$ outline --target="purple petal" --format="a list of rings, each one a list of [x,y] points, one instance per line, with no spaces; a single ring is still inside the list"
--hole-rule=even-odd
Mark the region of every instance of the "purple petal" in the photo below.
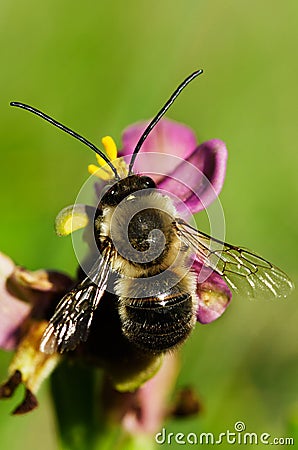
[[[20,267],[15,266],[12,260],[0,252],[0,315],[1,319],[0,336],[0,348],[7,350],[13,350],[18,344],[21,336],[21,332],[24,321],[30,316],[36,319],[43,319],[47,316],[48,310],[53,308],[61,297],[71,288],[73,282],[68,276],[58,272],[41,270],[32,272]]]
[[[73,285],[73,280],[68,275],[54,271],[41,270],[31,271],[27,270],[22,267],[16,267],[8,281],[8,285],[11,293],[30,304],[32,308],[31,315],[33,318],[42,320],[47,318],[49,311],[52,311],[58,302]]]
[[[187,126],[168,119],[162,119],[155,127],[143,144],[140,151],[141,154],[151,153],[166,154],[176,156],[185,160],[191,153],[196,146],[196,138],[194,132]],[[122,136],[123,146],[120,153],[122,156],[131,155],[138,141],[149,122],[139,122],[125,129]],[[144,173],[145,168],[152,172],[151,167],[148,168],[144,162],[144,158],[142,158],[142,162],[137,156],[134,166],[134,173]],[[157,174],[166,174],[169,168],[168,165],[163,166],[157,165],[158,169]],[[153,175],[152,178],[156,181],[159,179]],[[180,163],[178,159],[176,163]],[[175,166],[171,168],[174,170]]]
[[[195,136],[192,130],[186,126],[163,118],[156,126],[145,141],[136,159],[134,171],[151,176],[158,183],[158,187],[175,195],[184,203],[191,213],[196,213],[206,208],[219,194],[222,188],[226,172],[227,150],[225,144],[221,140],[215,139],[206,142],[197,147]],[[139,138],[149,122],[142,122],[131,126],[123,132],[123,147],[121,154],[125,156],[131,154]]]
[[[217,319],[223,314],[230,302],[232,294],[226,283],[220,275],[213,271],[203,283],[198,283],[197,288],[197,294],[199,301],[197,313],[197,320],[203,324],[209,323]],[[193,268],[198,275],[201,272],[202,266],[198,261],[194,261]]]
[[[13,261],[2,253],[0,253],[0,315],[1,319],[0,336],[0,347],[6,350],[10,350],[14,349],[18,341],[20,328],[24,321],[28,317],[31,308],[30,305],[20,300],[8,292],[6,281],[13,272],[15,267]]]
[[[206,208],[219,194],[222,188],[225,176],[227,156],[227,150],[224,142],[217,139],[213,139],[202,144],[191,153],[185,161],[181,161],[172,172],[168,172],[166,177],[159,181],[158,187],[174,194],[187,206],[192,213],[198,212]]]

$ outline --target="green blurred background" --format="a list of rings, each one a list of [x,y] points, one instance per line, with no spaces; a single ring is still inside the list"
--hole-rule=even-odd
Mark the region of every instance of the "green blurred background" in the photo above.
[[[70,239],[59,239],[53,232],[54,217],[61,208],[73,202],[87,175],[86,166],[94,160],[92,152],[62,133],[29,114],[9,107],[9,100],[23,101],[42,109],[97,143],[103,135],[111,134],[120,145],[121,130],[130,123],[153,116],[179,82],[196,68],[203,68],[206,73],[186,89],[167,116],[186,123],[196,131],[199,141],[217,137],[226,141],[230,153],[226,181],[220,198],[225,212],[228,241],[253,249],[281,267],[298,283],[297,240],[298,153],[297,142],[298,5],[296,1],[179,0],[125,1],[96,1],[78,2],[2,0],[0,8],[1,36],[0,106],[1,124],[1,223],[0,248],[17,262],[31,269],[42,267],[74,272],[76,262]],[[204,327],[199,325],[182,351],[182,368],[177,386],[195,385],[205,409],[197,418],[167,422],[168,432],[223,432],[232,428],[237,420],[245,421],[247,431],[267,432],[275,436],[294,436],[294,423],[298,421],[298,365],[297,330],[298,314],[297,291],[287,300],[249,300],[235,297],[228,311],[219,321]],[[17,403],[17,398],[0,403],[0,450],[53,450],[57,448],[49,393],[45,385],[40,391],[40,408],[26,417],[10,417],[9,413]],[[10,355],[1,352],[0,378],[4,380]],[[170,448],[181,448],[173,443]]]

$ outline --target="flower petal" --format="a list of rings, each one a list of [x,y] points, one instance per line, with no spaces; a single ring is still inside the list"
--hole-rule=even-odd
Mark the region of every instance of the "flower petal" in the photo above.
[[[8,280],[8,287],[11,293],[13,294],[18,298],[30,304],[32,309],[30,315],[36,319],[49,319],[53,312],[58,302],[73,285],[74,283],[72,279],[67,275],[59,272],[43,270],[30,271],[17,266]]]
[[[20,328],[24,321],[28,317],[31,308],[29,304],[23,302],[9,292],[7,288],[7,280],[14,270],[15,266],[12,260],[0,252],[0,315],[1,319],[0,336],[0,348],[7,350],[11,350],[14,349],[20,336]]]
[[[158,187],[175,195],[189,208],[191,213],[196,213],[206,208],[218,195],[222,188],[226,171],[227,151],[225,143],[221,140],[215,139],[206,142],[197,147],[195,135],[189,127],[167,119],[162,119],[156,126],[145,141],[135,162],[134,171],[150,175],[158,185]],[[149,122],[141,122],[127,128],[123,134],[123,147],[120,153],[125,156],[132,153],[139,138]]]
[[[146,152],[151,153],[166,154],[176,156],[185,160],[191,153],[196,146],[196,138],[194,132],[187,126],[168,119],[161,119],[149,135],[143,144],[140,151],[143,156]],[[125,129],[122,136],[123,147],[119,153],[123,156],[132,154],[137,143],[143,132],[149,123],[149,121],[145,122],[139,122]],[[140,160],[137,156],[134,166],[134,172],[139,173],[143,173],[146,166],[144,163],[145,157]],[[158,169],[157,174],[167,174],[169,169],[168,165],[163,166],[157,165]],[[160,177],[152,177],[156,183]],[[179,160],[175,161],[178,165]],[[175,166],[170,169],[174,170]]]
[[[196,146],[196,138],[194,133],[191,128],[183,124],[167,119],[161,119],[150,133],[142,146],[142,152],[155,152],[175,155],[182,158],[186,158]],[[139,122],[125,129],[122,136],[123,146],[121,153],[123,155],[131,154],[143,132],[148,125],[149,121]]]
[[[213,139],[202,144],[194,150],[186,159],[176,166],[175,170],[167,173],[165,177],[159,181],[158,187],[174,194],[189,208],[192,213],[198,212],[206,208],[219,194],[222,188],[225,176],[226,169],[227,153],[226,144],[222,141],[217,139]]]
[[[0,348],[7,350],[13,350],[17,345],[21,336],[21,329],[25,321],[30,315],[38,319],[42,319],[47,318],[51,314],[59,299],[72,287],[73,283],[72,279],[66,275],[58,272],[41,270],[35,271],[29,271],[21,267],[15,266],[12,260],[0,252],[0,314],[1,318],[0,337]]]
[[[229,305],[232,295],[232,293],[223,279],[218,273],[212,272],[203,283],[198,283],[197,288],[197,294],[199,301],[197,313],[197,320],[203,324],[209,323],[215,320],[221,316]],[[198,261],[194,261],[193,268],[198,275],[201,272],[202,266]]]

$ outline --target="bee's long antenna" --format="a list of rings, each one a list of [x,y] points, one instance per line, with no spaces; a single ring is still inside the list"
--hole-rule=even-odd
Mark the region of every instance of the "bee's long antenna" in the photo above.
[[[99,155],[102,157],[112,170],[114,172],[116,180],[119,180],[120,178],[116,169],[114,166],[105,154],[92,143],[82,136],[72,130],[41,111],[33,107],[23,103],[17,102],[11,102],[10,105],[18,107],[24,109],[33,113],[39,116],[50,123],[83,143],[89,147]]]
[[[129,166],[129,176],[132,172],[132,169],[137,155],[141,147],[151,131],[166,112],[185,87],[195,78],[204,71],[201,69],[196,71],[187,77],[177,88],[162,108],[149,124],[139,139],[137,143],[133,152]]]

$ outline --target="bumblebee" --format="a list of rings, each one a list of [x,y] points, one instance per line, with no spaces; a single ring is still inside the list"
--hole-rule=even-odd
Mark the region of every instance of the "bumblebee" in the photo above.
[[[195,327],[198,302],[196,291],[196,278],[191,269],[193,258],[199,260],[203,267],[222,276],[235,291],[240,286],[246,290],[253,291],[260,288],[276,296],[286,295],[293,286],[286,274],[265,259],[241,247],[234,246],[216,239],[196,229],[178,217],[171,198],[158,190],[152,178],[133,173],[134,162],[146,138],[180,93],[203,70],[198,70],[185,79],[177,88],[163,107],[148,125],[135,147],[125,176],[121,176],[114,164],[92,143],[39,110],[23,103],[13,102],[12,105],[31,111],[84,143],[102,157],[114,175],[113,182],[102,196],[94,214],[93,229],[97,250],[96,259],[87,275],[69,292],[60,301],[50,321],[42,339],[40,349],[46,353],[63,352],[75,349],[82,343],[87,341],[95,314],[99,314],[100,306],[106,297],[115,306],[122,334],[130,344],[152,355],[160,355],[180,345]],[[111,300],[110,285],[113,291]]]

